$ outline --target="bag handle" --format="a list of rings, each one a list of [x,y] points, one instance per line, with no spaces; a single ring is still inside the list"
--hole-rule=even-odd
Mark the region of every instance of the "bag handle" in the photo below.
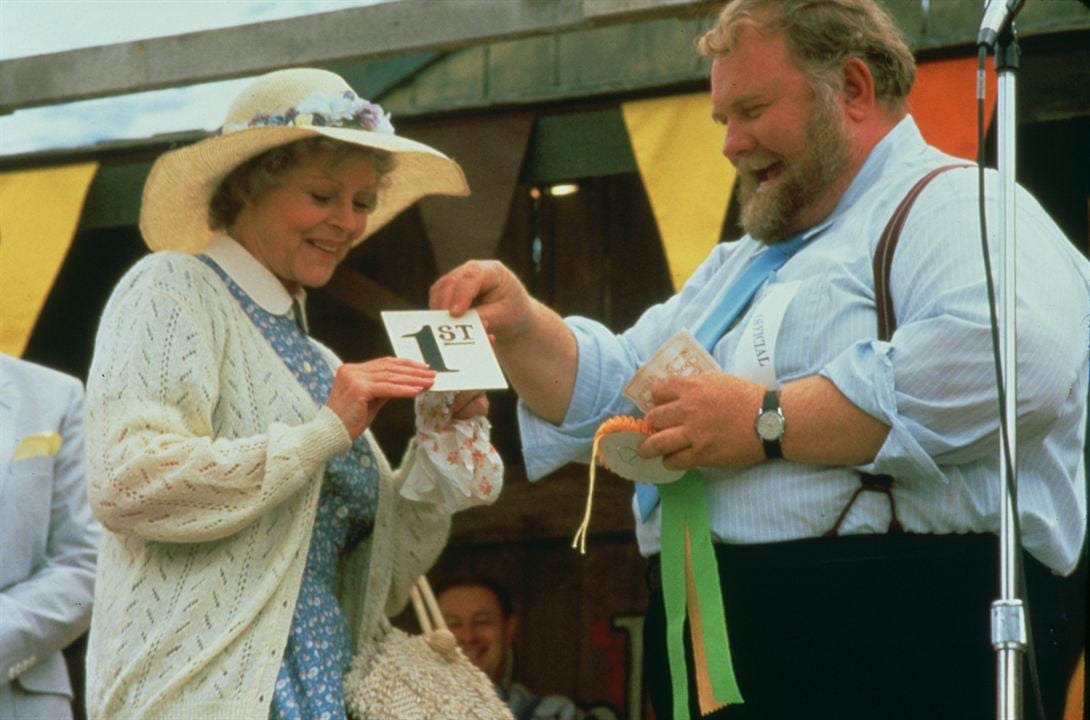
[[[425,634],[429,634],[437,630],[445,630],[449,631],[430,585],[425,576],[421,574],[410,588],[410,596],[418,623]]]
[[[432,649],[449,659],[453,658],[458,649],[457,640],[450,631],[440,610],[432,589],[425,576],[421,574],[410,588],[410,596],[416,617],[426,641]]]

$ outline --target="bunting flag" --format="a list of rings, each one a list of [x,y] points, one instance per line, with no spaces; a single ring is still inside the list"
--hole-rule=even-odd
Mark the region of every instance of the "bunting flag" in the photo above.
[[[439,273],[445,273],[470,258],[494,258],[504,230],[534,121],[533,113],[506,113],[485,118],[463,118],[411,129],[408,134],[414,139],[426,143],[450,156],[462,166],[472,193],[468,198],[428,197],[419,201],[419,209],[436,261]]]
[[[923,62],[918,65],[916,81],[907,99],[909,111],[913,116],[925,140],[947,153],[972,161],[977,159],[977,58],[972,56]],[[986,65],[985,98],[985,132],[990,125],[996,106],[997,78],[993,62],[987,61]]]
[[[719,241],[735,180],[734,168],[721,153],[725,130],[711,119],[711,100],[707,92],[622,103],[622,112],[639,170],[663,244],[674,288],[678,290]]]
[[[0,333],[0,352],[20,357],[24,350],[74,237],[87,191],[98,168],[97,161],[74,165],[0,173]]]

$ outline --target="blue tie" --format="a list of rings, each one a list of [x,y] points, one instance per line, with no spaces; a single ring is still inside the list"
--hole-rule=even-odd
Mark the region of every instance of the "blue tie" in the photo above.
[[[765,283],[773,272],[778,269],[808,240],[814,236],[815,232],[799,235],[787,241],[770,246],[752,261],[737,280],[722,293],[714,305],[714,310],[706,315],[699,328],[694,332],[694,336],[701,345],[710,352],[752,300],[756,293]],[[653,484],[637,483],[635,487],[641,518],[645,523],[659,502],[659,491]]]

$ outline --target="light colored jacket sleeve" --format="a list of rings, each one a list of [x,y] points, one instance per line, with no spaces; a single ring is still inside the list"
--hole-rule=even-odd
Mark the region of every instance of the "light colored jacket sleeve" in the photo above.
[[[97,545],[100,531],[87,503],[83,439],[83,389],[77,379],[0,357],[0,370],[21,376],[13,382],[3,382],[5,398],[0,401],[10,406],[15,434],[14,450],[25,435],[56,431],[61,441],[57,452],[18,459],[0,456],[0,466],[7,475],[0,479],[0,541],[3,545],[0,566],[0,686],[14,680],[33,691],[68,693],[69,685],[61,650],[87,630],[90,621]]]

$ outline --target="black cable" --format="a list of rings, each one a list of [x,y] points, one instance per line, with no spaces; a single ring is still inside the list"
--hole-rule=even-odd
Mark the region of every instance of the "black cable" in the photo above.
[[[977,105],[979,223],[991,326],[991,333],[999,412],[1000,442],[1003,453],[1003,461],[1007,470],[1005,489],[1012,507],[1012,532],[1016,549],[1012,558],[1016,580],[1016,592],[1023,600],[1030,682],[1039,719],[1046,720],[1036,658],[1030,611],[1030,603],[1024,565],[1021,558],[1022,548],[1017,492],[1016,470],[1011,459],[1009,433],[1006,415],[1006,393],[1000,348],[999,327],[987,234],[985,196],[985,168],[986,156],[984,123],[985,65],[988,49],[982,44],[978,52],[978,82]],[[999,513],[1006,512],[1002,506]]]

